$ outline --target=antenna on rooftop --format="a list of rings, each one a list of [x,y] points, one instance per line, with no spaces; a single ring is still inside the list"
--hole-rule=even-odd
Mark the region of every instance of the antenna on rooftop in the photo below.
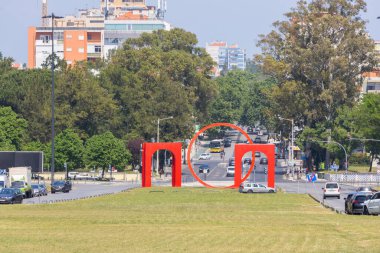
[[[42,27],[46,27],[49,26],[48,22],[50,21],[46,18],[42,18],[48,16],[48,3],[47,1],[49,0],[42,0],[42,14],[41,18],[42,17],[41,21]]]
[[[158,19],[164,19],[166,11],[167,11],[167,1],[165,0],[158,0],[157,9],[157,13],[156,15]]]

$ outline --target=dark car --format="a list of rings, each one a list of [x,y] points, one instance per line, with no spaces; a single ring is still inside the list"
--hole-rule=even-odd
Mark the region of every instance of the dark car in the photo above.
[[[261,138],[260,137],[256,137],[254,141],[254,143],[261,143]]]
[[[249,134],[253,134],[254,130],[252,127],[248,127],[247,130],[248,135]]]
[[[229,161],[229,166],[234,166],[235,164],[235,158],[230,158]]]
[[[204,164],[203,164],[199,166],[199,173],[209,173],[210,171],[210,169],[208,165]]]
[[[348,213],[348,204],[350,201],[352,197],[355,193],[353,192],[354,193],[349,193],[345,199],[344,197],[345,203],[345,213]]]
[[[261,158],[260,160],[260,164],[262,164],[267,165],[268,163],[268,162],[267,158]]]
[[[20,189],[14,188],[4,188],[0,190],[0,204],[12,204],[19,203],[21,204],[23,200],[23,195]]]
[[[231,147],[232,141],[229,139],[225,139],[224,142],[224,147]]]
[[[252,161],[252,159],[250,158],[244,158],[243,163],[244,164],[246,164],[251,165]]]
[[[68,181],[59,180],[61,181],[54,181],[51,186],[51,193],[53,194],[57,192],[59,192],[68,193],[71,189],[71,182],[67,180]]]
[[[44,177],[41,176],[37,174],[33,173],[32,176],[32,180],[44,180]]]
[[[364,192],[359,192],[355,194],[354,194],[348,203],[347,208],[347,210],[349,214],[363,214],[364,210],[364,202],[369,199],[372,195],[372,193]]]

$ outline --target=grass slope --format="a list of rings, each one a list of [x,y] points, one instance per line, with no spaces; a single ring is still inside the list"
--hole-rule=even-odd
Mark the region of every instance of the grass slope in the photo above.
[[[95,252],[293,252],[380,252],[380,217],[338,215],[322,207],[305,195],[285,194],[281,193],[268,195],[240,194],[232,190],[212,190],[197,188],[174,189],[170,188],[152,188],[135,190],[117,195],[65,203],[44,205],[0,206],[0,252],[76,252],[80,253]]]

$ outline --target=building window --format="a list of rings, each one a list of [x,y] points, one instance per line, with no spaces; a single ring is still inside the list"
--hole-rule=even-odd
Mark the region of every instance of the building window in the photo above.
[[[72,39],[72,35],[71,34],[67,34],[66,37],[66,39]]]
[[[90,34],[87,35],[87,40],[90,40],[88,41],[92,40],[92,35]]]
[[[95,52],[97,53],[101,53],[101,46],[95,46]]]
[[[50,39],[51,39],[50,36],[51,35],[40,35],[40,40],[42,40],[44,44],[45,43],[49,43]]]
[[[84,48],[78,48],[78,52],[80,53],[84,53]]]
[[[83,41],[84,40],[84,36],[83,35],[79,35],[78,38],[78,40]]]
[[[66,52],[72,52],[72,48],[68,47],[67,49],[66,47]]]

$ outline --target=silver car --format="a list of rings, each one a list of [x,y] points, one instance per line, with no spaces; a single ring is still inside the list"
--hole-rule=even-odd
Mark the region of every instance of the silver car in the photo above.
[[[369,199],[364,202],[364,214],[377,215],[379,215],[380,213],[380,192],[378,192],[375,194]]]
[[[256,183],[251,183],[245,182],[240,185],[239,190],[240,193],[275,193],[276,191],[276,189],[274,188],[268,187],[264,185]]]

